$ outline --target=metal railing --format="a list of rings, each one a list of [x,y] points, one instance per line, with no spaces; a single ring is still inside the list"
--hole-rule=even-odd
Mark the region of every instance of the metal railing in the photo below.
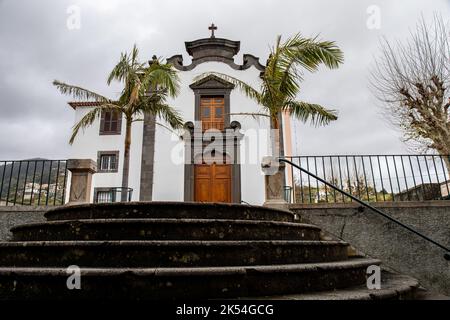
[[[64,204],[67,176],[67,164],[66,160],[51,160],[37,159],[35,160],[24,160],[0,161],[0,206],[25,205],[59,205]]]
[[[450,183],[448,169],[450,165],[449,156],[433,155],[328,155],[326,156],[287,156],[283,158],[313,173],[317,176],[337,186],[348,193],[368,202],[383,201],[411,201],[434,200],[450,200]],[[290,171],[292,186],[292,203],[348,202],[352,201],[319,181],[311,181],[310,176],[298,172]]]
[[[95,191],[95,195],[94,200],[95,203],[103,203],[126,202],[131,202],[133,190],[132,188],[112,187],[114,188],[99,188],[99,190]]]
[[[374,207],[368,203],[356,197],[334,185],[328,182],[307,170],[287,159],[280,158],[279,161],[289,164],[295,168],[296,168],[305,174],[320,182],[336,192],[339,192],[343,196],[347,197],[356,202],[360,204],[394,223],[411,232],[415,234],[423,239],[444,250],[446,252],[443,257],[447,260],[450,260],[450,249],[425,235],[424,235],[411,227],[404,224],[398,220],[392,217],[378,209]]]

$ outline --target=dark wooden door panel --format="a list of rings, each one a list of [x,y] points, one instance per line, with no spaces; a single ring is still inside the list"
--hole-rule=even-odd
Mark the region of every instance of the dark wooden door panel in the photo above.
[[[211,165],[195,165],[195,196],[193,200],[203,202],[224,202],[231,203],[231,165],[223,165],[213,164]]]

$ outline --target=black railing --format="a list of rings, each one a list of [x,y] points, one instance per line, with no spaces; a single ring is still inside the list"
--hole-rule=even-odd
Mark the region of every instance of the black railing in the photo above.
[[[0,206],[23,205],[59,205],[64,204],[67,178],[67,173],[66,160],[50,160],[39,159],[35,160],[0,161]]]
[[[450,164],[449,156],[431,155],[330,155],[328,156],[287,156],[283,158],[313,173],[317,176],[337,186],[348,193],[369,202],[386,201],[412,201],[435,200],[450,200],[450,179],[448,171]],[[311,181],[310,176],[297,172],[291,171],[292,193],[291,200],[295,203],[341,202],[352,201],[319,181]]]
[[[336,186],[328,182],[307,170],[287,159],[280,158],[279,161],[289,164],[302,172],[325,185],[333,190],[333,191],[338,192],[344,196],[345,196],[360,204],[385,218],[407,230],[415,234],[420,237],[444,250],[445,250],[444,258],[447,260],[450,260],[450,249],[417,231],[411,227],[406,225],[401,222],[378,209],[374,207],[368,203],[350,194]]]
[[[95,191],[94,203],[102,203],[125,202],[130,202],[132,198],[133,189],[131,188],[114,187],[110,188],[100,188]]]

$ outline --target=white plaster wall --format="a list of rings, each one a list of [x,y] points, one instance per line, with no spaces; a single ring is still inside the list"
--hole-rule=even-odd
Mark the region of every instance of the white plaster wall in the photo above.
[[[268,120],[260,117],[256,119],[250,116],[231,115],[231,121],[235,120],[240,122],[242,126],[241,132],[246,135],[241,142],[241,180],[242,200],[252,204],[262,204],[264,200],[264,181],[260,166],[261,157],[268,154],[267,150]],[[176,135],[157,125],[156,134],[153,200],[169,200],[182,201],[184,197],[184,154],[183,143]],[[194,121],[194,112],[195,102],[193,90],[188,87],[194,82],[194,78],[205,72],[220,72],[240,79],[248,83],[253,84],[255,88],[259,90],[259,71],[253,67],[243,71],[233,69],[225,63],[217,62],[207,62],[199,65],[190,71],[180,71],[181,86],[180,93],[177,98],[169,102],[182,113],[184,121]],[[232,92],[230,98],[230,105],[231,113],[246,112],[261,112],[260,107],[235,88]],[[266,130],[261,133],[260,129]]]
[[[122,120],[122,126],[121,135],[99,135],[100,123],[99,119],[89,127],[79,133],[72,146],[70,158],[85,159],[91,159],[97,162],[97,151],[119,151],[119,165],[117,173],[96,173],[93,177],[93,187],[120,187],[122,180],[123,158],[125,127],[125,119]],[[142,137],[143,123],[139,121],[134,123],[132,129],[132,140],[130,156],[129,188],[133,188],[132,200],[139,200],[139,187],[141,163]],[[75,110],[75,124],[92,108],[88,107],[80,107]],[[94,190],[92,188],[91,197],[92,202]]]
[[[231,121],[235,120],[240,122],[242,126],[241,131],[245,136],[241,142],[241,182],[242,200],[252,204],[262,204],[264,200],[264,177],[260,168],[260,163],[262,156],[267,155],[268,132],[269,124],[267,118],[232,115]],[[184,144],[177,134],[157,125],[156,130],[153,200],[161,200],[183,201],[184,197]],[[93,124],[78,135],[72,147],[71,158],[89,158],[97,161],[97,151],[105,151],[120,150],[119,169],[117,173],[98,173],[93,176],[93,187],[121,187],[123,160],[123,146],[125,127],[125,120],[122,121],[122,135],[99,135],[100,120],[96,120]],[[198,65],[194,70],[185,72],[180,71],[181,86],[179,97],[168,102],[180,111],[185,121],[194,121],[194,93],[188,86],[194,82],[194,78],[205,72],[215,71],[227,74],[254,85],[258,89],[259,75],[260,71],[253,67],[243,71],[235,70],[226,64],[219,62],[209,62]],[[132,130],[132,138],[130,166],[129,186],[134,189],[132,200],[138,200],[140,179],[143,122],[134,122]],[[260,107],[235,88],[232,92],[230,98],[231,113],[246,112],[261,112]],[[88,107],[79,107],[75,112],[75,123],[91,109]],[[163,120],[157,120],[163,124]],[[92,189],[91,202],[93,197]]]

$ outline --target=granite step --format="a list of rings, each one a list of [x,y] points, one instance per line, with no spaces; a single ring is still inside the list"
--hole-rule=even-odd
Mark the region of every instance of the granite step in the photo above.
[[[283,240],[279,241],[63,241],[41,242],[18,242],[0,243],[0,267],[57,267],[75,265],[82,267],[116,267],[120,268],[129,267],[135,268],[154,267],[200,267],[215,266],[289,264],[294,264],[318,262],[343,261],[347,259],[347,243],[338,241],[288,241]]]
[[[368,266],[381,263],[373,259],[354,259],[347,261],[304,264],[270,265],[223,267],[167,268],[81,268],[81,290],[68,290],[66,284],[69,276],[65,268],[22,268],[4,267],[0,268],[0,299],[7,300],[37,300],[50,299],[54,300],[73,299],[105,300],[103,299],[124,300],[172,299],[190,297],[190,299],[207,298],[234,298],[265,295],[269,296],[305,293],[315,291],[322,291],[355,286],[364,284],[366,280],[366,271]]]
[[[155,201],[150,203],[146,202],[112,203],[87,204],[59,207],[48,211],[45,215],[48,221],[62,220],[107,219],[118,219],[169,218],[192,219],[213,219],[262,220],[292,222],[294,221],[294,214],[289,211],[278,210],[265,207],[234,204],[214,203],[182,202],[159,202]]]
[[[320,240],[320,228],[312,225],[288,222],[252,220],[199,219],[89,219],[87,220],[65,221],[64,220],[29,224],[17,226],[11,229],[13,241],[49,241],[72,240]]]
[[[406,300],[417,299],[420,291],[420,283],[415,279],[405,275],[383,271],[381,274],[381,284],[380,289],[368,289],[366,284],[359,285],[351,287],[325,291],[312,292],[295,294],[272,296],[248,297],[245,299],[258,300]]]

